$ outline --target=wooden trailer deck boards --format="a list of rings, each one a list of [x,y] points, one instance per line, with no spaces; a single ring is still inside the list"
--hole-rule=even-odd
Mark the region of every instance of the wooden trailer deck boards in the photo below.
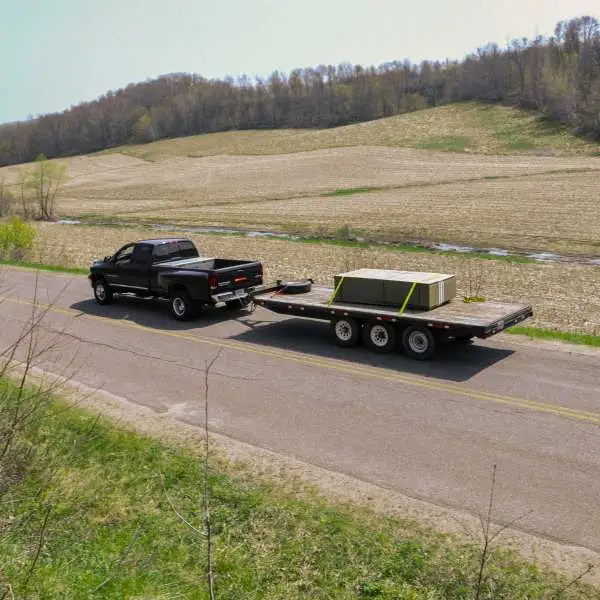
[[[411,272],[387,269],[374,269],[364,268],[339,274],[334,277],[335,293],[335,302],[364,304],[386,306],[403,306],[416,309],[432,309],[448,302],[456,296],[456,275],[426,272]]]
[[[401,306],[369,305],[336,301],[330,302],[334,292],[333,288],[312,285],[311,291],[298,294],[282,294],[277,290],[258,291],[253,297],[257,304],[272,308],[280,308],[291,314],[306,314],[306,316],[323,317],[334,314],[342,314],[346,310],[362,315],[366,318],[381,317],[388,319],[406,320],[465,327],[488,328],[502,321],[508,322],[521,314],[529,315],[531,307],[525,304],[485,302],[465,303],[458,299],[430,310],[407,309],[400,315]]]

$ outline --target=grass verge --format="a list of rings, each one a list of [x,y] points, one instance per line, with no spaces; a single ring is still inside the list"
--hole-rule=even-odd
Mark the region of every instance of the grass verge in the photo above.
[[[203,463],[193,451],[134,433],[58,399],[48,404],[44,415],[35,426],[21,432],[23,444],[22,470],[1,486],[0,519],[0,594],[10,585],[15,598],[24,596],[25,587],[29,598],[141,598],[208,598],[205,586],[206,539],[186,526],[176,515],[173,506],[196,526],[202,528],[201,495]],[[313,493],[300,498],[264,482],[249,472],[229,468],[223,458],[214,459],[209,473],[216,596],[220,598],[366,598],[420,600],[473,598],[480,549],[405,520],[373,513],[365,509],[328,504]],[[566,599],[600,598],[600,590],[578,583],[571,586],[560,576],[540,569],[499,548],[487,568],[483,596],[500,599],[560,597]],[[0,380],[0,402],[19,392],[10,380]]]
[[[0,260],[0,266],[16,267],[21,268],[26,268],[45,271],[54,272],[86,275],[90,270],[78,267],[69,267],[28,261],[6,260]]]
[[[572,344],[583,345],[600,348],[600,336],[595,335],[567,332],[551,329],[528,327],[521,327],[517,326],[506,331],[514,335],[521,335],[536,339],[554,341],[558,341]]]

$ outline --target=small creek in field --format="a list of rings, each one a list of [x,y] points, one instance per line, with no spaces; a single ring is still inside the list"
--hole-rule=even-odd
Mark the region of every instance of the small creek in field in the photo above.
[[[595,266],[600,266],[600,256],[590,256],[562,255],[555,253],[543,251],[537,252],[522,252],[499,248],[479,248],[455,244],[436,242],[427,244],[407,241],[399,244],[384,242],[375,243],[372,245],[389,246],[402,245],[407,246],[422,247],[445,252],[469,253],[486,254],[491,256],[524,258],[540,262],[549,262],[572,263]],[[190,226],[170,224],[152,224],[148,226],[151,230],[190,233],[227,234],[244,235],[248,237],[263,237],[292,240],[313,239],[309,236],[293,235],[279,232],[261,231],[250,231],[239,229],[214,226]],[[81,220],[74,219],[63,219],[55,222],[60,225],[75,225],[84,224]],[[368,242],[363,238],[357,237],[347,241]],[[93,223],[102,226],[107,226],[112,224],[111,223]],[[124,225],[139,226],[139,223],[124,223]]]

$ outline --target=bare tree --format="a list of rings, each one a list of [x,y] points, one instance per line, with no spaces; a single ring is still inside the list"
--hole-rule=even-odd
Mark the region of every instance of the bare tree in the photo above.
[[[52,220],[55,210],[55,200],[61,186],[68,179],[67,167],[63,164],[55,163],[48,161],[45,155],[41,154],[37,157],[35,166],[28,174],[26,181],[26,185],[32,192],[37,200],[41,220]]]
[[[11,192],[8,190],[3,178],[0,178],[0,218],[12,215],[14,210],[14,198]]]
[[[496,487],[496,481],[497,464],[492,465],[492,476],[487,511],[485,515],[480,515],[481,529],[483,538],[479,561],[479,566],[477,574],[477,579],[474,587],[475,591],[474,600],[480,600],[487,582],[486,569],[491,559],[495,549],[493,546],[494,541],[503,533],[533,511],[528,511],[524,514],[503,525],[499,526],[496,531],[492,531],[492,526]]]
[[[172,509],[179,519],[194,532],[199,535],[206,538],[207,542],[206,571],[206,581],[210,599],[215,600],[214,587],[213,548],[212,523],[210,509],[210,460],[209,421],[209,377],[213,368],[221,353],[220,348],[213,357],[205,364],[204,375],[204,459],[203,482],[203,496],[204,530],[200,529],[191,523],[175,506],[168,494],[164,481],[164,474],[163,477],[163,488],[168,501]]]

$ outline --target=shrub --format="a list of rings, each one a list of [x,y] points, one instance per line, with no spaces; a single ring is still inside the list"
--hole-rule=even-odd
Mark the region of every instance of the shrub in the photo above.
[[[18,260],[22,260],[27,250],[31,249],[36,233],[35,228],[18,217],[14,217],[9,221],[4,223],[0,223],[0,255],[5,259]]]

